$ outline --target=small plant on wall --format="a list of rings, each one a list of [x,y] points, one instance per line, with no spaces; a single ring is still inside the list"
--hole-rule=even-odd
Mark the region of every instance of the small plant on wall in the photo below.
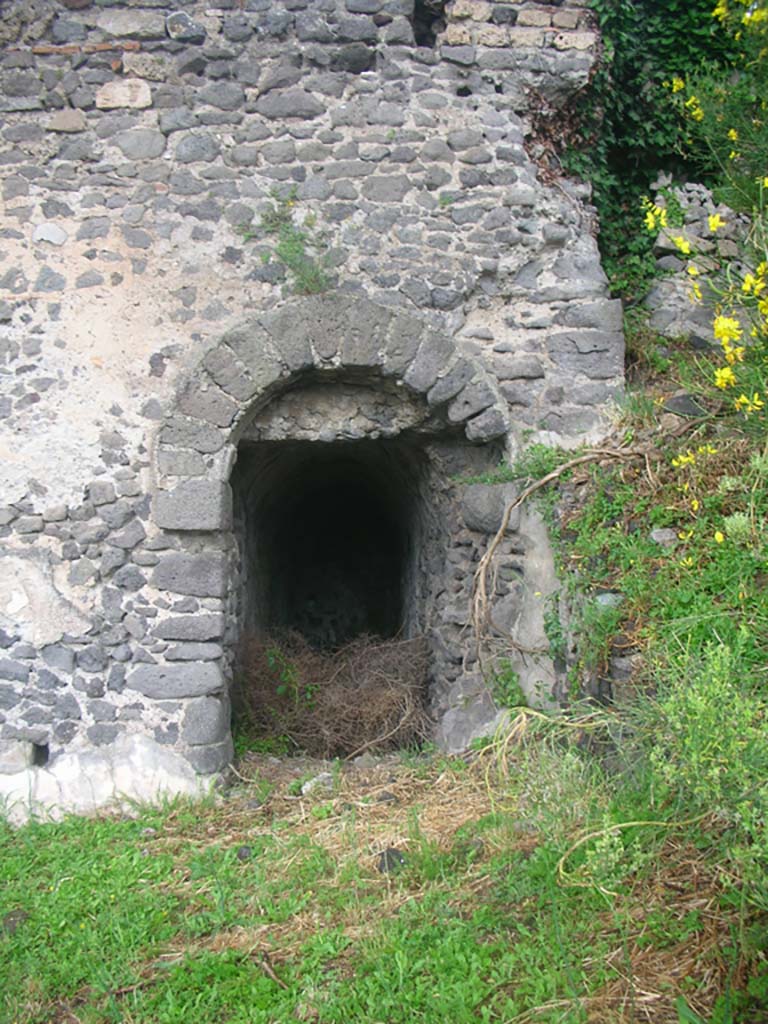
[[[296,189],[292,188],[285,196],[273,191],[271,204],[261,215],[257,230],[246,229],[243,237],[248,241],[265,236],[274,241],[272,247],[262,251],[261,258],[265,264],[274,260],[285,268],[295,293],[303,295],[317,294],[329,290],[331,283],[329,276],[325,242],[316,229],[316,216],[310,212],[301,218],[297,208]]]

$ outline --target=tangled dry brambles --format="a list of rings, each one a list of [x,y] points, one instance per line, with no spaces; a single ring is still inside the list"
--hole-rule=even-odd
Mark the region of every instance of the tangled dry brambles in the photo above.
[[[428,657],[425,638],[387,640],[363,635],[334,651],[314,649],[300,633],[289,632],[276,636],[246,639],[241,648],[237,676],[236,711],[256,733],[287,736],[298,748],[316,756],[355,756],[366,750],[383,751],[417,742],[425,736],[427,717],[424,705]]]

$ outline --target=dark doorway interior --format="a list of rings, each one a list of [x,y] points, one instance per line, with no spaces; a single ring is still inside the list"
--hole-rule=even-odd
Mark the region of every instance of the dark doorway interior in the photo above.
[[[403,441],[364,440],[351,442],[260,442],[241,445],[233,478],[238,538],[241,551],[241,621],[246,632],[260,634],[289,629],[299,632],[315,647],[331,650],[364,633],[387,637],[410,632],[415,601],[414,589],[421,530],[421,495],[427,460],[420,447]]]

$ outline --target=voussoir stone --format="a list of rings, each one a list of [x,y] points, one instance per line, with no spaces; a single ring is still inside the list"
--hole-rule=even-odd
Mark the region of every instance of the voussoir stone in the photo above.
[[[204,696],[222,690],[224,682],[220,666],[212,661],[203,663],[175,663],[171,665],[139,665],[128,674],[126,681],[126,688],[140,692],[145,696],[155,699],[175,699]]]

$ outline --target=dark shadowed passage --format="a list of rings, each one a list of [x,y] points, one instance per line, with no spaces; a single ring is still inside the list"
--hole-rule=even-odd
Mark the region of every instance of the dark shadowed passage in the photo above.
[[[428,461],[419,446],[402,441],[363,440],[351,442],[261,442],[241,445],[233,480],[241,570],[241,623],[248,634],[290,629],[300,632],[313,646],[331,650],[364,633],[390,637],[408,631],[413,621],[413,590],[423,518],[421,496]]]

